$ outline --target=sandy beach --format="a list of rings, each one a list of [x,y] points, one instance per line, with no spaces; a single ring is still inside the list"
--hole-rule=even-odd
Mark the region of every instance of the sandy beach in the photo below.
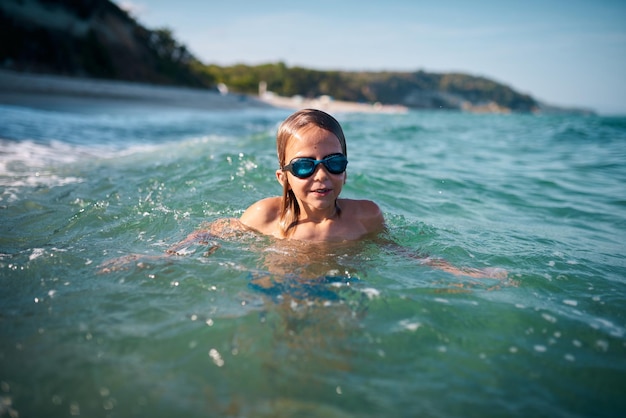
[[[211,110],[225,110],[269,107],[270,105],[247,95],[232,94],[222,95],[216,91],[118,81],[66,77],[53,75],[26,74],[0,70],[0,103],[48,108],[62,108],[66,106],[72,107],[88,103],[94,106],[132,106],[133,104],[195,108]]]
[[[260,100],[275,107],[297,110],[304,108],[314,108],[326,111],[330,113],[404,113],[409,110],[404,106],[398,105],[383,105],[379,103],[373,104],[339,101],[324,96],[313,99],[298,97],[284,97],[272,94],[260,95]]]
[[[195,108],[210,110],[229,110],[270,107],[296,110],[303,108],[317,108],[332,113],[396,113],[407,112],[403,106],[374,105],[333,100],[327,97],[312,99],[282,97],[272,94],[265,94],[260,97],[233,93],[224,94],[214,91],[181,87],[165,86],[119,81],[20,73],[0,69],[0,103],[36,107],[48,109],[77,108],[89,103],[90,107],[106,106],[123,107],[135,104]]]

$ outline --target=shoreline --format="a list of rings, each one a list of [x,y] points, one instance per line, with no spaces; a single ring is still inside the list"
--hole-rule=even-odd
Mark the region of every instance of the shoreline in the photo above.
[[[44,74],[23,73],[0,69],[0,103],[5,104],[53,109],[61,109],[65,108],[82,109],[89,101],[89,107],[107,106],[116,107],[131,106],[135,104],[204,109],[209,110],[239,110],[255,108],[269,108],[296,110],[304,108],[315,108],[332,113],[405,113],[409,110],[403,106],[359,103],[333,100],[327,97],[312,99],[283,97],[268,93],[258,96],[231,93],[223,94],[215,91],[177,86],[166,86],[124,81],[73,77]]]
[[[0,103],[16,105],[40,107],[48,109],[63,108],[78,106],[132,106],[136,104],[216,110],[230,110],[254,108],[270,108],[270,105],[250,96],[234,94],[222,95],[216,91],[174,86],[166,86],[123,81],[72,77],[53,75],[21,73],[0,69]]]
[[[307,108],[313,108],[325,111],[331,113],[385,113],[389,114],[404,113],[408,112],[408,108],[401,105],[384,105],[379,103],[371,104],[343,101],[334,100],[329,97],[324,96],[313,99],[298,97],[287,97],[279,96],[271,93],[267,93],[259,97],[260,100],[275,107],[296,110]]]

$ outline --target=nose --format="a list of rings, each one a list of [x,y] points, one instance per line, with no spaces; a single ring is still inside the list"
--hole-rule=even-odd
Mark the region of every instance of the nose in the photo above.
[[[324,179],[330,176],[324,164],[319,163],[315,168],[315,170],[312,176],[315,179]]]

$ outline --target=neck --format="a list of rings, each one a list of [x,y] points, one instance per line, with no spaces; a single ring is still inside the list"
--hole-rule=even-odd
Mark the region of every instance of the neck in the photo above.
[[[323,213],[314,212],[308,211],[304,211],[306,214],[306,219],[301,219],[301,221],[320,222],[324,222],[322,221],[337,219],[341,214],[341,209],[336,200],[333,207]]]

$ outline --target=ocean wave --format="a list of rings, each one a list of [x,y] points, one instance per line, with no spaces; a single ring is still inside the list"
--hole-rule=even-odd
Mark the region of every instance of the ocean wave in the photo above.
[[[85,157],[93,157],[99,153],[89,155],[88,150],[57,141],[52,141],[47,144],[42,144],[32,140],[17,142],[0,138],[0,186],[12,188],[21,187],[56,186],[83,181],[80,177],[69,175],[64,175],[56,169],[56,167],[73,163]],[[4,194],[8,193],[5,189]]]
[[[203,136],[182,141],[157,144],[131,144],[124,148],[113,145],[77,145],[55,140],[43,142],[31,139],[18,141],[0,138],[0,188],[0,201],[11,201],[18,200],[20,188],[54,187],[83,182],[90,168],[99,162],[117,160],[118,164],[126,161],[131,165],[139,161],[155,161],[180,157],[186,154],[200,152],[206,148],[206,143],[217,147],[228,139],[217,136]]]

